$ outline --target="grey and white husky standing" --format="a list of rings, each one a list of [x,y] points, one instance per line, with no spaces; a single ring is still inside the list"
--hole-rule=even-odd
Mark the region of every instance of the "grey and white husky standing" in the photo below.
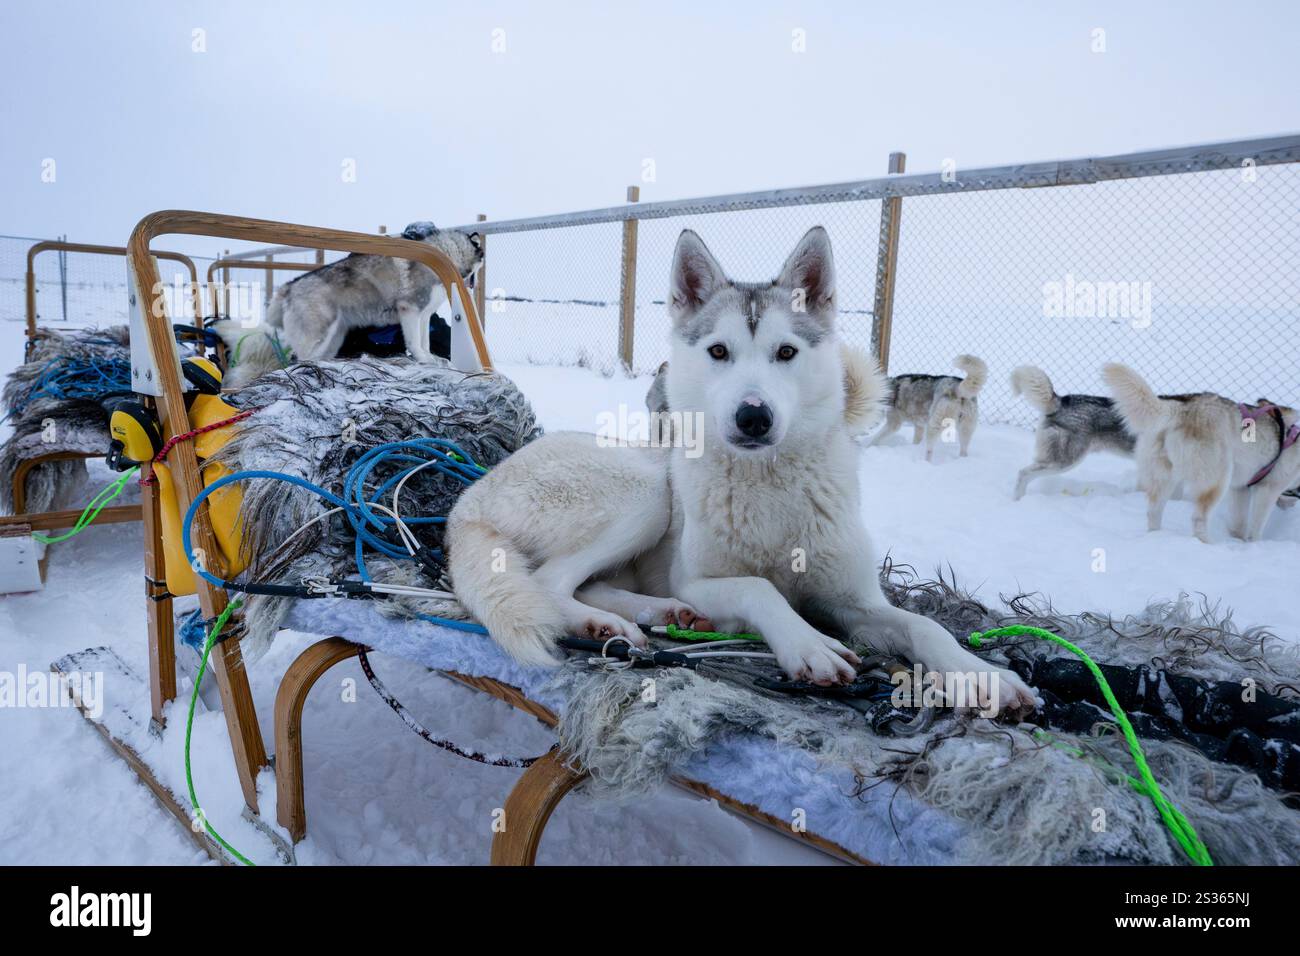
[[[674,620],[686,626],[761,631],[786,674],[824,684],[852,680],[859,647],[896,653],[938,674],[972,706],[1011,710],[1032,706],[1032,692],[1017,676],[974,657],[936,622],[889,605],[878,583],[878,559],[862,523],[857,454],[850,435],[862,424],[850,410],[878,406],[885,389],[879,372],[848,377],[835,331],[834,270],[829,237],[820,226],[804,235],[773,282],[732,282],[694,231],[680,234],[670,277],[671,356],[666,372],[667,405],[676,413],[695,415],[705,437],[689,456],[684,448],[603,444],[595,435],[559,432],[546,435],[517,452],[464,492],[447,520],[449,565],[457,597],[505,649],[525,663],[553,663],[553,642],[567,632],[645,642],[639,626]],[[844,635],[850,647],[818,629],[828,625]]]
[[[238,357],[224,383],[235,388],[282,366],[281,356],[286,348],[296,360],[326,360],[335,357],[349,329],[400,324],[407,350],[419,362],[435,361],[430,348],[430,318],[446,300],[446,291],[431,268],[411,260],[368,254],[352,254],[340,260],[304,274],[278,289],[269,305],[263,324],[251,329],[238,320],[225,320],[214,325],[231,354]],[[482,263],[482,249],[472,236],[453,230],[439,230],[430,222],[416,222],[402,233],[403,238],[426,243],[445,253],[463,278],[468,278]]]
[[[1125,425],[1123,417],[1110,398],[1081,394],[1057,395],[1046,372],[1034,366],[1019,366],[1010,374],[1013,392],[1024,397],[1042,416],[1035,434],[1034,461],[1019,472],[1014,495],[1015,501],[1022,498],[1030,481],[1037,477],[1061,473],[1073,467],[1092,451],[1107,450],[1132,457],[1137,438]]]
[[[867,445],[874,444],[894,433],[905,423],[914,425],[913,444],[918,444],[925,438],[927,461],[932,461],[935,446],[948,427],[955,427],[961,457],[965,457],[978,422],[978,395],[987,379],[988,372],[986,364],[976,356],[964,354],[953,359],[953,365],[964,373],[964,379],[954,376],[910,373],[890,377],[889,411],[884,426]]]
[[[1274,503],[1300,480],[1300,414],[1295,409],[1267,403],[1263,406],[1238,403],[1217,394],[1157,395],[1137,372],[1121,364],[1107,364],[1102,373],[1129,428],[1137,435],[1136,456],[1141,484],[1148,497],[1148,530],[1160,530],[1165,505],[1180,481],[1194,505],[1193,533],[1208,544],[1208,516],[1226,493],[1229,497],[1229,528],[1231,535],[1249,541],[1258,540]]]

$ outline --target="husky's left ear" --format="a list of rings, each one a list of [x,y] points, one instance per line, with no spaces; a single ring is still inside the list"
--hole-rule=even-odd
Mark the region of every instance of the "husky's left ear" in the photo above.
[[[823,227],[815,226],[805,234],[784,264],[778,282],[779,286],[791,289],[794,296],[793,309],[825,317],[829,322],[834,310],[834,265],[829,236]]]

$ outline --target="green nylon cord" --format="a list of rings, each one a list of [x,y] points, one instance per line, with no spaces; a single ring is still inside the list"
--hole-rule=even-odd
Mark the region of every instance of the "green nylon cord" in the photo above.
[[[759,635],[752,633],[727,633],[708,631],[698,631],[680,628],[674,624],[668,624],[665,629],[665,635],[675,640],[690,641],[715,641],[741,639],[751,641],[760,642],[764,639]]]
[[[969,638],[970,646],[978,648],[985,641],[1008,636],[1028,635],[1056,643],[1081,659],[1096,681],[1110,709],[1126,740],[1141,780],[1129,779],[1134,789],[1148,797],[1155,806],[1165,824],[1192,863],[1201,866],[1214,866],[1208,850],[1184,815],[1164,796],[1149,767],[1139,740],[1126,714],[1120,706],[1108,682],[1100,669],[1087,653],[1069,641],[1044,629],[1023,625],[1014,625],[983,632],[972,633]]]
[[[138,465],[124,473],[99,492],[85,508],[71,530],[57,537],[48,537],[35,532],[31,534],[32,538],[47,545],[68,540],[78,534],[92,523],[106,505],[122,492],[128,480],[139,471]]]
[[[215,620],[205,641],[200,666],[194,682],[187,719],[184,751],[185,771],[189,797],[193,810],[200,818],[206,831],[226,850],[242,863],[248,866],[256,865],[227,842],[208,821],[199,804],[192,778],[190,754],[192,728],[199,688],[206,669],[211,648],[233,612],[240,606],[241,601],[237,599],[228,605]]]

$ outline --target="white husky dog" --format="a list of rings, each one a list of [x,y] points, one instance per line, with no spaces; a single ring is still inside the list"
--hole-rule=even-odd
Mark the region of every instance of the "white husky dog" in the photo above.
[[[278,289],[270,302],[263,323],[251,328],[232,318],[213,325],[235,360],[224,384],[228,387],[239,387],[269,371],[282,367],[286,348],[296,361],[333,359],[350,329],[400,324],[407,351],[419,362],[436,361],[430,347],[430,317],[446,300],[445,288],[430,268],[412,260],[366,254],[352,254],[340,260],[304,274]],[[427,221],[409,225],[401,237],[433,246],[446,254],[463,278],[468,278],[482,262],[482,249],[472,236],[453,230],[440,230]]]
[[[1102,373],[1128,426],[1137,436],[1136,454],[1140,482],[1148,497],[1148,529],[1160,530],[1165,505],[1180,480],[1194,504],[1193,530],[1196,537],[1208,543],[1208,515],[1226,493],[1230,495],[1229,533],[1250,542],[1259,538],[1274,502],[1300,479],[1300,416],[1295,409],[1264,403],[1253,405],[1240,404],[1213,393],[1170,396],[1158,396],[1138,373],[1122,364],[1107,364]]]
[[[877,407],[885,393],[879,371],[846,370],[835,332],[834,277],[830,240],[819,226],[806,233],[774,281],[758,283],[731,282],[695,232],[684,231],[675,246],[668,300],[673,329],[666,395],[674,414],[694,415],[705,439],[693,447],[612,446],[587,433],[551,433],[522,448],[464,492],[448,519],[449,566],[458,599],[512,655],[527,663],[553,663],[553,640],[569,632],[645,642],[639,625],[665,623],[761,632],[787,675],[826,685],[853,679],[856,651],[819,630],[810,620],[835,627],[854,646],[896,653],[937,674],[970,705],[992,710],[1031,707],[1034,694],[1016,675],[975,658],[936,622],[889,605],[879,585],[877,557],[862,522],[854,434],[865,393]]]

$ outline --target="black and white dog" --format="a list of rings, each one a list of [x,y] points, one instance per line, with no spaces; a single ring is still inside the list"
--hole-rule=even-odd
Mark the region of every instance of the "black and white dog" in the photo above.
[[[1132,457],[1137,438],[1126,426],[1123,418],[1111,398],[1081,394],[1057,395],[1046,372],[1034,366],[1018,366],[1011,374],[1012,392],[1025,398],[1042,416],[1036,430],[1034,461],[1019,471],[1014,496],[1017,501],[1022,498],[1030,481],[1038,477],[1062,473],[1072,468],[1093,451],[1106,450]]]

